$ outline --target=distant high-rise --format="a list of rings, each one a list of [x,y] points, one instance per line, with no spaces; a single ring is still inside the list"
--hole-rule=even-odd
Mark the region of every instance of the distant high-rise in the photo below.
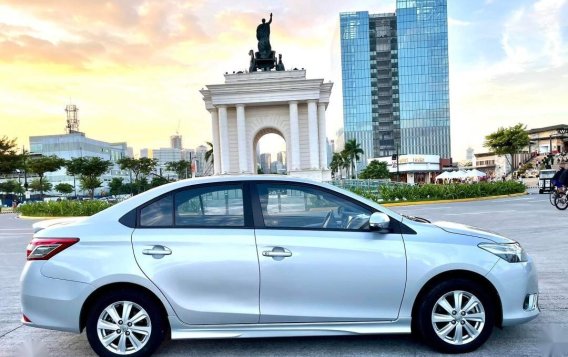
[[[174,149],[178,149],[180,150],[183,148],[182,145],[182,136],[177,133],[171,136],[170,137],[170,148]]]
[[[362,163],[368,158],[389,156],[397,152],[401,154],[433,154],[446,158],[450,157],[447,22],[446,0],[397,0],[397,13],[371,14],[365,11],[340,13],[344,127],[344,141],[355,139],[365,152]]]

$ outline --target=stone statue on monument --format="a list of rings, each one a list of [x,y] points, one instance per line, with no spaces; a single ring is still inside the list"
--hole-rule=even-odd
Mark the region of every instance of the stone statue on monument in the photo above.
[[[272,22],[272,12],[270,15],[270,19],[267,23],[263,17],[262,22],[258,27],[257,26],[256,35],[258,42],[258,50],[260,54],[260,59],[270,59],[272,52],[270,41],[270,25]]]

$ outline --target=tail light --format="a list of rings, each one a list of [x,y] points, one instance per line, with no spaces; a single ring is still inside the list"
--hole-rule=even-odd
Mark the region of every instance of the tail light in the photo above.
[[[36,260],[47,260],[67,248],[78,242],[80,238],[33,238],[31,242],[28,244],[26,254],[27,252],[27,261]]]

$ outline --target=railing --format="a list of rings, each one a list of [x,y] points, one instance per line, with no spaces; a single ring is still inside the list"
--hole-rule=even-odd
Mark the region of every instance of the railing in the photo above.
[[[340,180],[334,180],[326,182],[338,187],[351,190],[354,189],[362,189],[367,191],[371,191],[377,193],[379,192],[379,187],[381,186],[404,185],[408,184],[404,182],[394,182],[388,179],[344,179]]]

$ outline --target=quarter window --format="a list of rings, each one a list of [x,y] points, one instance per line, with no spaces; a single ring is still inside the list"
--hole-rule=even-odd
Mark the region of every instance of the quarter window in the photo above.
[[[175,227],[244,227],[244,214],[242,189],[239,184],[238,185],[222,186],[192,188],[175,193]]]
[[[281,184],[257,184],[265,227],[282,228],[288,228],[358,230],[367,230],[371,211],[360,206],[346,199],[323,190],[313,188],[308,186]]]
[[[172,195],[168,195],[142,208],[140,214],[140,225],[143,227],[171,227],[173,223],[173,216],[172,212],[173,208],[173,199]]]

